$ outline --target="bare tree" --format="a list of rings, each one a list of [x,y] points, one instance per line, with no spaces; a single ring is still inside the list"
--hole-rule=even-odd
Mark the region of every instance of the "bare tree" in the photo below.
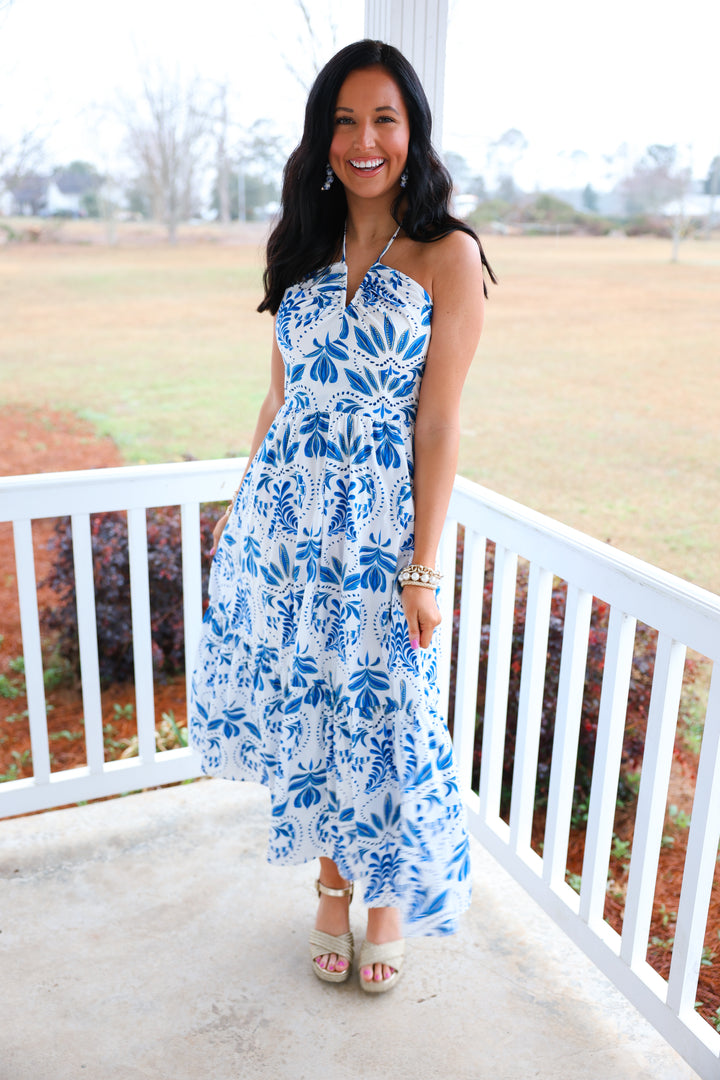
[[[227,97],[227,83],[223,83],[218,89],[218,114],[215,127],[216,133],[216,153],[217,187],[219,214],[220,221],[225,226],[229,225],[231,218],[230,177],[230,163],[228,153],[228,131],[229,127]]]
[[[29,189],[37,186],[38,173],[45,163],[46,154],[45,145],[46,136],[37,129],[25,132],[15,140],[0,140],[0,193],[3,188],[12,193],[16,193],[23,188]]]
[[[0,28],[3,25],[13,6],[14,0],[0,0]]]
[[[568,188],[579,188],[583,186],[582,182],[587,171],[588,161],[588,156],[587,151],[577,148],[570,151],[560,151],[558,157],[566,167],[565,172],[565,182]]]
[[[295,7],[301,18],[301,30],[297,38],[297,46],[293,57],[288,56],[278,44],[280,55],[286,68],[293,76],[306,94],[325,62],[335,53],[337,46],[338,29],[333,17],[334,4],[329,0],[325,17],[314,22],[307,3],[303,0],[296,0]],[[297,64],[297,56],[302,58],[303,64]],[[325,33],[320,32],[319,25],[326,29]]]
[[[0,172],[7,177],[19,176],[40,168],[45,158],[45,136],[35,129],[24,132],[17,140],[0,140]]]
[[[691,182],[691,169],[682,165],[677,147],[658,144],[649,146],[632,171],[618,187],[625,201],[626,212],[631,215],[642,213],[659,214],[671,209],[673,247],[670,261],[677,262],[680,242],[685,226],[685,216],[684,199]]]
[[[487,173],[492,177],[501,197],[516,190],[514,176],[516,167],[528,148],[528,141],[520,130],[513,128],[506,131],[497,139],[489,143],[487,150]]]
[[[642,157],[619,186],[625,201],[626,212],[630,215],[642,213],[657,214],[671,201],[680,198],[686,189],[688,180],[688,170],[679,166],[677,146],[654,144],[647,147]]]
[[[226,226],[235,215],[244,220],[244,206],[237,206],[238,198],[242,205],[244,192],[240,177],[243,171],[248,133],[234,118],[238,111],[229,100],[229,83],[225,80],[217,85],[212,107],[212,133],[214,141],[215,167],[215,190],[214,203],[217,207],[219,221]]]
[[[288,155],[288,148],[285,140],[274,128],[270,121],[259,119],[245,130],[237,144],[235,157],[238,180],[238,192],[239,198],[238,215],[241,220],[251,220],[269,202],[279,199],[282,170]]]
[[[715,212],[715,201],[720,191],[720,155],[716,155],[713,159],[710,165],[707,178],[704,185],[705,191],[709,196],[708,212],[706,217],[705,226],[705,235],[709,238],[711,234],[714,222]]]
[[[605,164],[604,177],[605,183],[618,191],[621,184],[628,176],[632,167],[632,158],[630,146],[627,142],[622,142],[614,151],[602,156]]]
[[[152,73],[146,69],[141,72],[143,92],[138,102],[123,101],[121,110],[127,129],[127,149],[150,201],[154,217],[167,225],[169,242],[176,243],[178,222],[190,218],[196,205],[199,174],[207,155],[212,119],[202,86],[197,79],[184,82],[161,71]]]

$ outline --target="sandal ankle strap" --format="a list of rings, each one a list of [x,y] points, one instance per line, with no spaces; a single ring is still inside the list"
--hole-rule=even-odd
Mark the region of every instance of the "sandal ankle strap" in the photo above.
[[[346,888],[338,889],[334,889],[326,886],[318,878],[315,883],[318,895],[325,895],[333,897],[342,897],[347,896],[350,902],[353,896],[354,884],[352,881]]]

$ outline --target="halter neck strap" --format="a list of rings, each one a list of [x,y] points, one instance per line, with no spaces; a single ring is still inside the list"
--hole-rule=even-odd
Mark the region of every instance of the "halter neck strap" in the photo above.
[[[384,256],[387,252],[400,231],[400,226],[398,226],[386,245],[376,261],[380,261]]]
[[[387,252],[400,231],[401,226],[399,224],[398,226],[380,254],[375,261],[376,263],[381,261],[384,256]],[[342,260],[344,264],[346,261],[346,243],[347,223],[345,223],[343,236],[342,255]]]

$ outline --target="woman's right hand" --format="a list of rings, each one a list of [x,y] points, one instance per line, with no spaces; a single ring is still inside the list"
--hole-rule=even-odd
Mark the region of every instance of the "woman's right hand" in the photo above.
[[[414,650],[415,648],[428,649],[431,643],[434,630],[440,625],[441,619],[434,591],[410,582],[403,587],[401,595],[402,605],[406,617],[411,646]]]
[[[213,546],[209,554],[210,558],[214,557],[215,554],[219,545],[220,539],[230,516],[230,506],[229,506],[216,524],[213,531]]]

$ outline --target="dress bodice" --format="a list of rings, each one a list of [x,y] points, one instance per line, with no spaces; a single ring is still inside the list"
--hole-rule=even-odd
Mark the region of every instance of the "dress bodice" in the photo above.
[[[391,417],[413,422],[430,336],[432,301],[425,289],[411,277],[381,261],[382,255],[368,270],[352,300],[347,300],[347,265],[344,259],[312,274],[286,290],[278,312],[276,327],[278,344],[285,363],[285,409],[297,410],[363,412],[384,419]]]

